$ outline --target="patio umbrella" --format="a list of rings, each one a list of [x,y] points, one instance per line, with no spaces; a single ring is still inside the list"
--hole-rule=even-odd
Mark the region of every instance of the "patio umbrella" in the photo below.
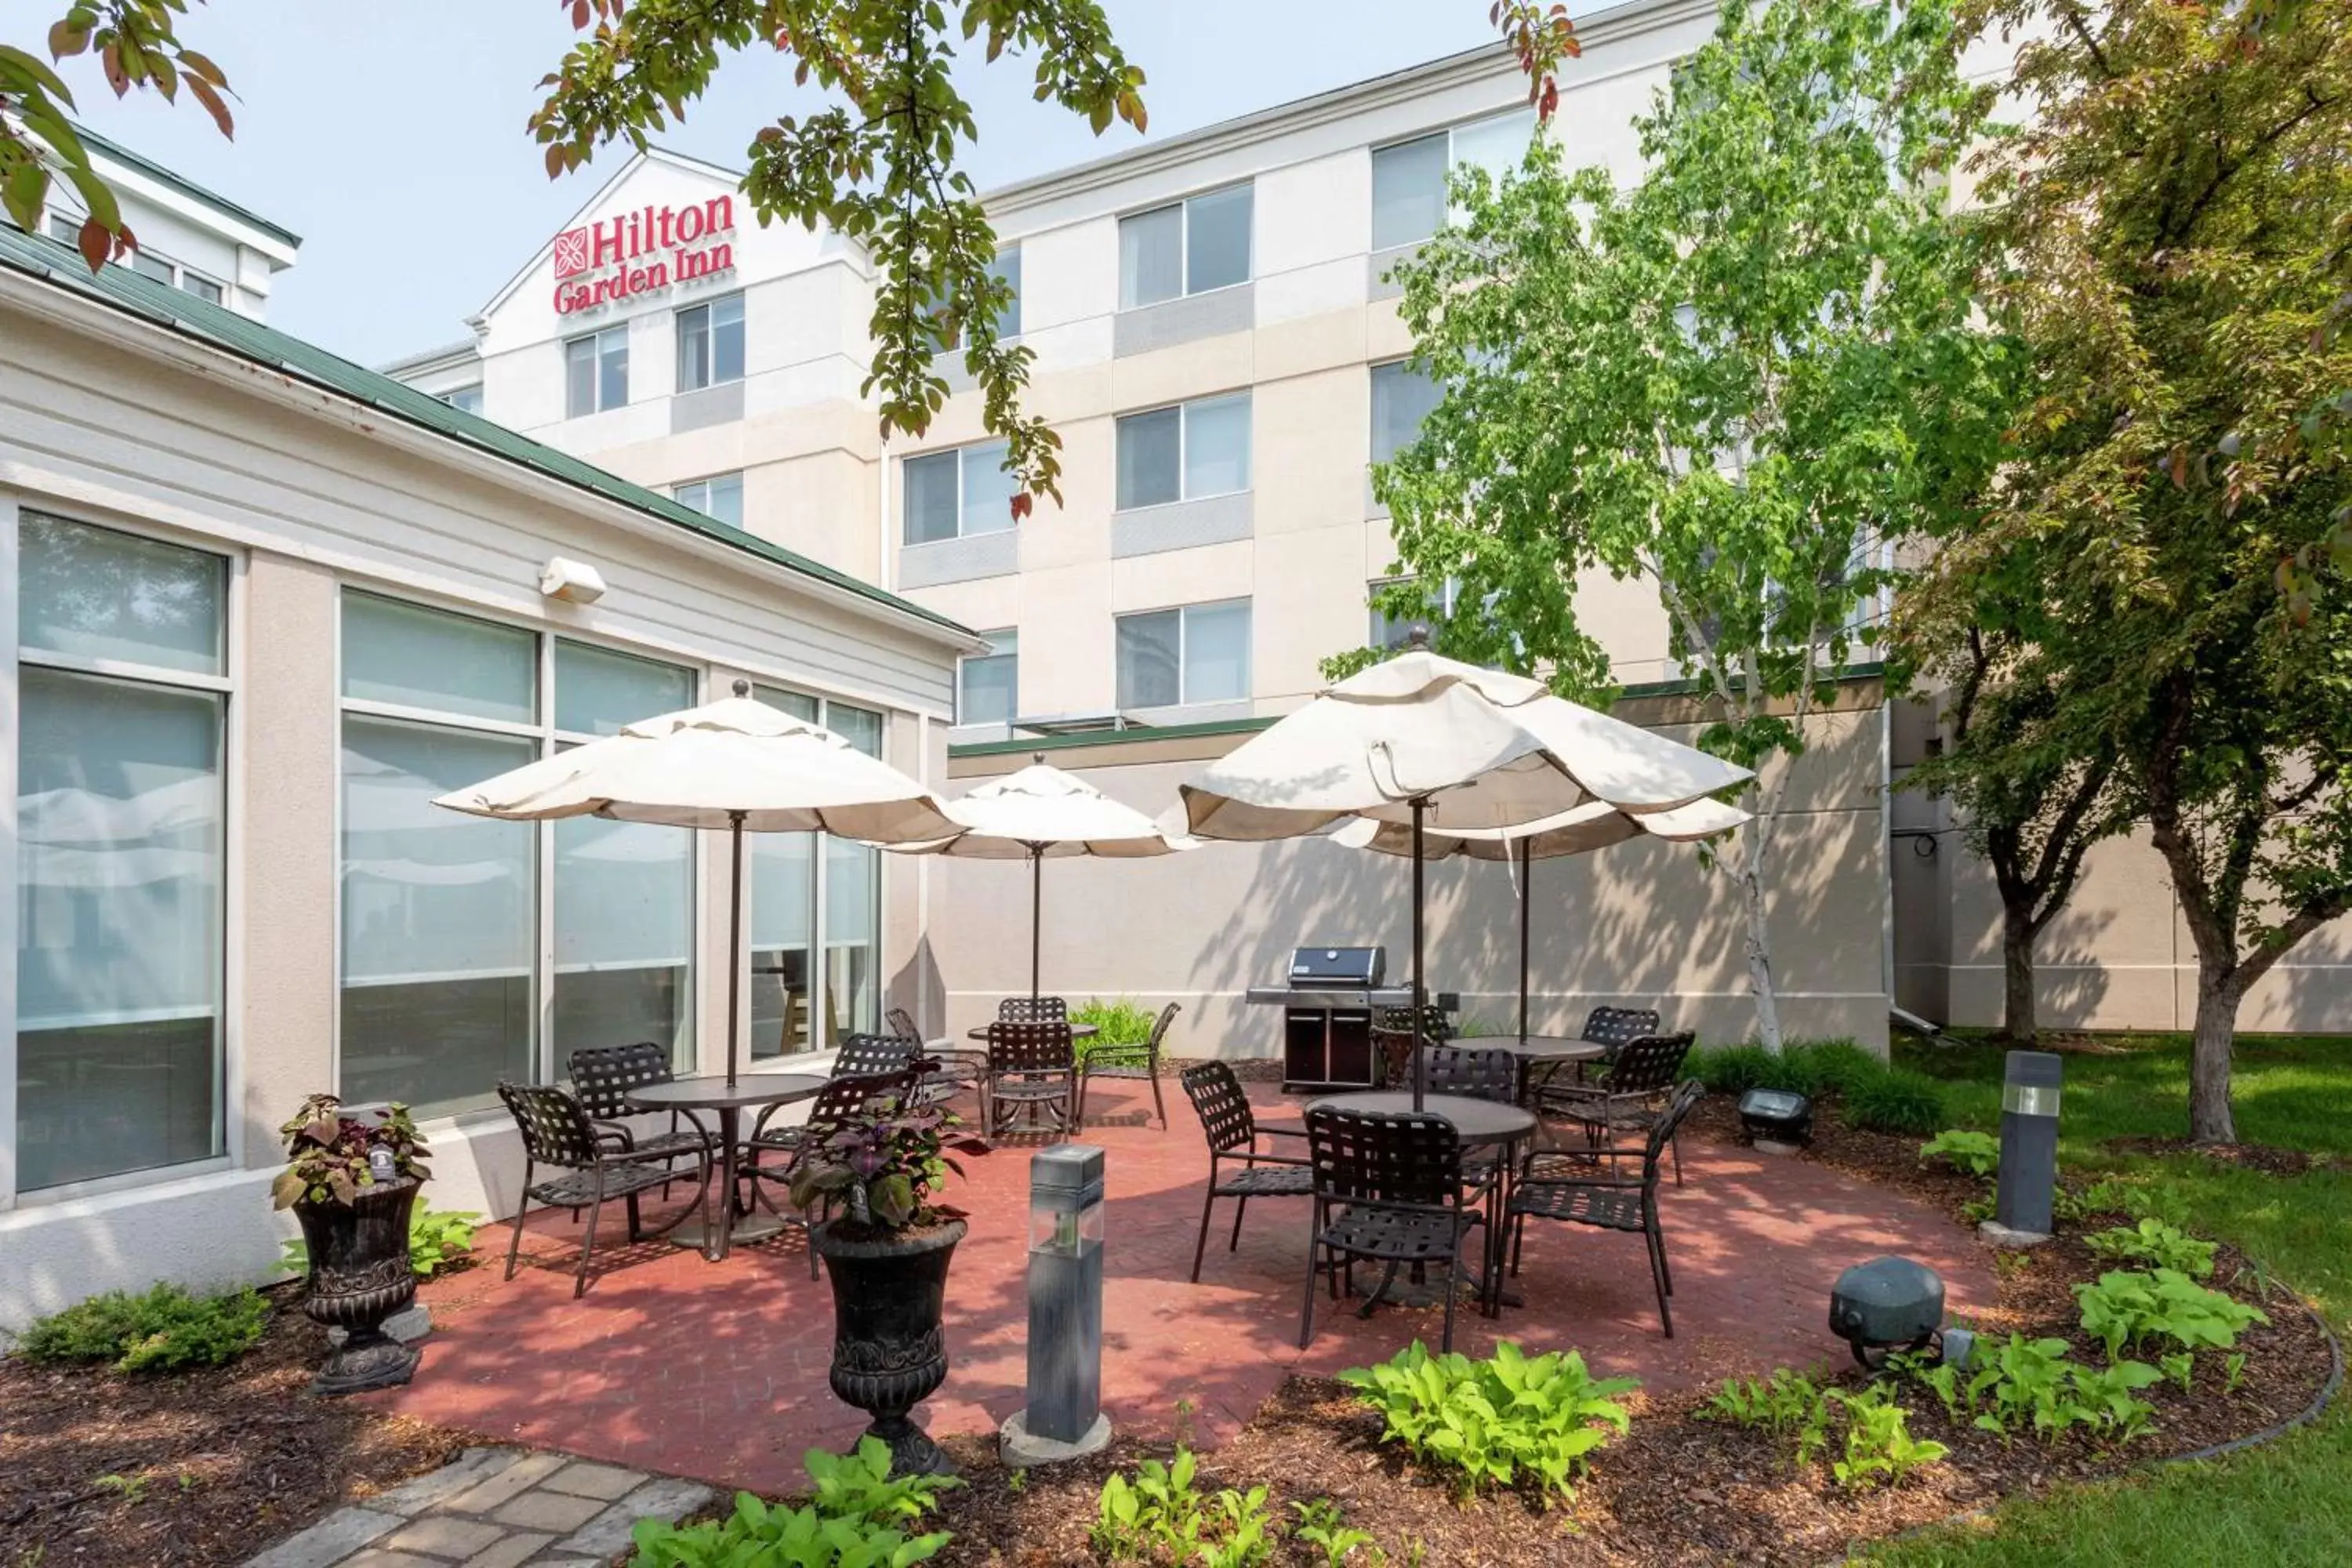
[[[1554,696],[1539,681],[1450,660],[1427,651],[1425,635],[1416,629],[1405,652],[1339,682],[1180,786],[1192,833],[1207,838],[1265,840],[1314,834],[1350,816],[1405,825],[1411,831],[1414,866],[1412,894],[1412,991],[1416,1032],[1425,997],[1423,838],[1431,825],[1442,832],[1521,826],[1598,802],[1624,813],[1645,814],[1684,806],[1749,779],[1749,770]],[[1425,1077],[1420,1050],[1415,1049],[1414,1096],[1421,1104]]]
[[[1681,807],[1646,814],[1629,813],[1598,801],[1517,828],[1475,829],[1424,836],[1420,858],[1431,861],[1458,855],[1491,861],[1517,861],[1519,880],[1518,1037],[1524,1041],[1528,1032],[1528,986],[1532,860],[1578,855],[1643,836],[1676,842],[1698,841],[1735,828],[1750,819],[1748,812],[1709,798]],[[1414,853],[1410,828],[1361,817],[1333,831],[1331,840],[1349,847],[1402,857]]]
[[[957,837],[931,843],[895,846],[902,852],[998,859],[1028,858],[1033,868],[1032,996],[1039,994],[1041,954],[1042,859],[1084,856],[1115,858],[1156,857],[1196,847],[1198,840],[1169,833],[1139,811],[1111,799],[1083,780],[1045,763],[1041,753],[1018,773],[977,787],[947,804],[945,810],[965,830]]]
[[[464,813],[509,820],[536,821],[583,816],[730,831],[731,840],[730,956],[727,1077],[732,1086],[738,1073],[744,831],[819,831],[884,845],[936,840],[963,831],[923,785],[826,729],[750,699],[748,682],[738,680],[733,698],[630,723],[617,732],[440,797],[434,804]]]

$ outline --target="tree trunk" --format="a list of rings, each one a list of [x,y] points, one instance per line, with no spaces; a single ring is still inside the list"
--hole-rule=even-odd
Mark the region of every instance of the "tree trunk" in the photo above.
[[[2011,908],[2004,911],[2002,947],[2004,976],[2004,1031],[2010,1044],[2017,1048],[2032,1048],[2037,1044],[2037,1028],[2034,960],[2034,932],[2029,914]]]
[[[1761,845],[1755,821],[1741,829],[1745,857],[1739,879],[1748,921],[1745,947],[1756,1009],[1759,1038],[1765,1049],[1778,1055],[1783,1044],[1779,1018],[1767,931]]]
[[[2231,1091],[2234,1026],[2242,988],[2233,983],[2212,983],[2200,963],[2190,1067],[2189,1115],[2191,1142],[2200,1144],[2230,1144],[2237,1142]]]

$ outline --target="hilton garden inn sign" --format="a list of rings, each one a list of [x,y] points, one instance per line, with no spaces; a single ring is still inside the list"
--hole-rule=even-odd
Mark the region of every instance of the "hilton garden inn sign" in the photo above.
[[[731,195],[719,195],[698,205],[649,206],[563,231],[553,243],[554,303],[557,313],[565,315],[661,292],[677,284],[721,276],[735,267],[731,239],[735,226]]]

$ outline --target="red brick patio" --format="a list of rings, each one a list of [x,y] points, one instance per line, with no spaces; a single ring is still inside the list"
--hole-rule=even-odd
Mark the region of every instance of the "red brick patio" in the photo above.
[[[798,1231],[739,1250],[720,1266],[664,1243],[598,1250],[598,1275],[584,1300],[571,1298],[573,1226],[562,1215],[531,1221],[524,1267],[510,1284],[500,1278],[507,1227],[482,1233],[483,1267],[425,1287],[436,1325],[414,1384],[373,1398],[411,1416],[604,1460],[775,1493],[803,1485],[797,1457],[809,1447],[845,1447],[866,1419],[830,1394],[831,1287],[811,1279]],[[1490,1322],[1466,1309],[1458,1321],[1456,1347],[1477,1353],[1499,1335],[1535,1349],[1580,1348],[1600,1372],[1638,1375],[1651,1391],[1687,1389],[1726,1375],[1842,1355],[1824,1326],[1827,1287],[1841,1268],[1887,1250],[1915,1256],[1944,1273],[1955,1310],[1993,1300],[1985,1254],[1967,1234],[1923,1204],[1813,1165],[1686,1138],[1684,1188],[1666,1187],[1663,1206],[1675,1278],[1676,1339],[1661,1337],[1640,1238],[1550,1225],[1530,1226],[1520,1283],[1528,1304]],[[1223,1202],[1201,1284],[1188,1283],[1206,1160],[1197,1122],[1171,1081],[1169,1130],[1140,1124],[1135,1084],[1097,1087],[1088,1139],[1108,1150],[1104,1405],[1124,1433],[1169,1434],[1186,1401],[1197,1444],[1222,1442],[1293,1370],[1324,1373],[1386,1356],[1418,1335],[1435,1344],[1439,1313],[1383,1308],[1368,1321],[1320,1301],[1313,1346],[1296,1347],[1304,1266],[1304,1199],[1254,1204],[1237,1254],[1223,1251],[1232,1205]],[[934,1435],[990,1432],[1024,1403],[1026,1148],[965,1159],[970,1178],[950,1195],[972,1215],[950,1279],[947,1325],[952,1361],[948,1383],[923,1410]],[[1255,1099],[1287,1107],[1270,1086],[1253,1086]]]

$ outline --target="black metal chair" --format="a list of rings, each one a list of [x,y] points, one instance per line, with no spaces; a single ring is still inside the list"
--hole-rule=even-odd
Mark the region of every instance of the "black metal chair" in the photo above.
[[[1444,1270],[1444,1351],[1450,1352],[1463,1242],[1486,1218],[1465,1200],[1459,1138],[1452,1123],[1432,1113],[1373,1112],[1317,1105],[1306,1113],[1314,1205],[1300,1340],[1302,1351],[1311,1342],[1317,1274],[1328,1267],[1333,1298],[1339,1300],[1343,1279],[1352,1291],[1352,1263],[1359,1258],[1385,1263],[1391,1279],[1399,1267]],[[1481,1278],[1482,1304],[1494,1281]]]
[[[1201,1120],[1210,1152],[1209,1181],[1191,1279],[1198,1283],[1214,1202],[1222,1196],[1237,1200],[1229,1251],[1236,1250],[1248,1200],[1254,1197],[1312,1196],[1314,1186],[1310,1163],[1305,1155],[1283,1155],[1262,1151],[1257,1144],[1261,1135],[1303,1138],[1304,1132],[1286,1128],[1258,1128],[1247,1094],[1229,1066],[1219,1060],[1187,1067],[1180,1074],[1180,1083]],[[1239,1166],[1229,1174],[1220,1174],[1227,1161]]]
[[[1383,1088],[1395,1089],[1410,1083],[1412,1050],[1415,1040],[1413,1008],[1408,1006],[1382,1007],[1374,1013],[1371,1029],[1372,1042]],[[1453,1037],[1452,1021],[1446,1012],[1433,1004],[1424,1004],[1421,1010],[1421,1040],[1432,1046],[1444,1044]]]
[[[669,1164],[620,1151],[601,1136],[581,1102],[559,1088],[499,1084],[498,1092],[517,1122],[526,1155],[521,1200],[517,1206],[505,1277],[513,1279],[525,1216],[530,1203],[569,1209],[576,1219],[583,1209],[588,1216],[575,1275],[574,1298],[584,1295],[603,1203],[616,1197],[626,1201],[629,1240],[634,1243],[666,1233],[702,1205],[689,1205],[669,1221],[649,1232],[643,1227],[639,1194],[648,1188],[664,1185],[676,1176]],[[708,1139],[696,1151],[698,1184],[707,1184],[710,1145]],[[535,1182],[534,1173],[542,1167],[564,1173]]]
[[[1078,1083],[1072,1030],[1066,1021],[999,1021],[987,1026],[987,1060],[981,1082],[982,1135],[1001,1136],[1013,1110],[1026,1110],[1033,1128],[1049,1115],[1054,1131],[1067,1137],[1074,1130]]]
[[[1612,1143],[1621,1134],[1647,1132],[1661,1113],[1696,1038],[1692,1032],[1640,1037],[1622,1046],[1592,1082],[1570,1085],[1547,1084],[1538,1109],[1540,1114],[1581,1131],[1589,1148]],[[1675,1180],[1682,1183],[1677,1142],[1673,1151]]]
[[[630,1090],[675,1080],[667,1052],[656,1042],[642,1042],[626,1045],[582,1048],[571,1052],[567,1064],[575,1094],[603,1140],[614,1151],[640,1160],[661,1158],[673,1164],[677,1159],[711,1152],[711,1140],[704,1131],[681,1127],[682,1114],[673,1110],[667,1132],[642,1133],[624,1119],[641,1114],[629,1102]]]
[[[1656,1009],[1625,1008],[1603,1005],[1590,1010],[1579,1037],[1608,1047],[1611,1058],[1622,1047],[1634,1039],[1661,1033],[1661,1015]]]
[[[816,1221],[809,1210],[788,1211],[767,1197],[760,1185],[763,1182],[788,1184],[795,1170],[845,1124],[866,1114],[880,1101],[904,1100],[917,1080],[916,1059],[908,1056],[895,1069],[864,1074],[837,1074],[830,1078],[810,1105],[804,1122],[768,1130],[764,1112],[760,1130],[745,1143],[738,1174],[749,1183],[753,1197],[782,1219],[810,1232]],[[813,1245],[809,1249],[812,1279],[819,1277],[819,1258]],[[825,1213],[830,1214],[830,1198],[822,1203]],[[771,1163],[766,1155],[781,1155]]]
[[[1157,1070],[1166,1035],[1181,1005],[1171,1002],[1160,1013],[1146,1042],[1116,1044],[1090,1041],[1079,1068],[1076,1121],[1083,1127],[1089,1080],[1095,1078],[1150,1081],[1155,1110],[1164,1131],[1168,1125]]]
[[[1428,1049],[1425,1068],[1427,1091],[1508,1103],[1517,1103],[1519,1078],[1519,1059],[1510,1051],[1464,1046],[1443,1046]]]
[[[1697,1079],[1680,1084],[1650,1127],[1642,1147],[1605,1147],[1582,1155],[1532,1155],[1512,1193],[1507,1213],[1511,1234],[1511,1271],[1517,1274],[1527,1217],[1534,1217],[1642,1235],[1645,1238],[1664,1336],[1674,1337],[1669,1303],[1673,1287],[1657,1203],[1660,1169],[1680,1124],[1705,1092]],[[1639,1159],[1639,1175],[1624,1173],[1624,1162]]]
[[[885,1018],[890,1035],[894,1037],[922,1043],[922,1036],[912,1016],[903,1007],[893,1005],[886,1010]]]
[[[1066,999],[1059,996],[1007,997],[1000,1002],[998,1019],[1002,1022],[1024,1023],[1055,1023],[1067,1021],[1068,1010]]]

